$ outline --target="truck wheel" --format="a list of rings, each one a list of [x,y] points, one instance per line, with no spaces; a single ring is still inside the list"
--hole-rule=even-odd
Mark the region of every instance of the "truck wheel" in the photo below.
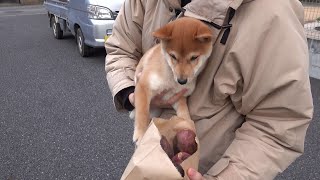
[[[60,27],[60,24],[55,21],[54,17],[51,17],[51,25],[53,32],[53,34],[56,39],[62,39],[63,35],[63,32]]]
[[[91,48],[84,43],[85,39],[82,32],[80,28],[78,28],[76,32],[77,32],[76,35],[77,44],[79,52],[82,57],[88,57],[90,54],[90,50]]]

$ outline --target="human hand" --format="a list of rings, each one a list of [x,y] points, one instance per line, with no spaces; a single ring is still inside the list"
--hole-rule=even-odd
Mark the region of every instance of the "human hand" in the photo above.
[[[130,93],[132,94],[129,94],[128,98],[129,98],[130,103],[134,106],[135,106],[134,103],[134,93]]]
[[[168,90],[162,92],[154,97],[151,101],[151,106],[161,108],[171,108],[173,104],[175,104],[187,91],[187,89],[184,89],[180,91],[172,96],[168,99],[164,100],[163,98],[168,92]]]
[[[187,170],[187,174],[190,180],[205,180],[205,178],[197,171],[192,168],[190,168]]]
[[[166,94],[169,91],[167,90],[166,90],[155,96],[151,101],[150,105],[154,107],[165,108],[171,108],[173,104],[177,102],[187,91],[187,89],[184,89],[175,94],[173,96],[166,100],[163,100],[163,98]],[[129,98],[130,103],[134,106],[135,97],[134,99],[134,93],[131,93],[128,98]],[[137,75],[137,80],[138,82],[140,77],[142,73],[142,72],[139,72]]]
[[[164,100],[163,98],[168,92],[169,91],[164,91],[158,95],[155,96],[151,101],[151,106],[155,107],[164,108],[168,108],[172,107],[172,105],[178,101],[187,91],[187,89],[184,89],[175,94],[167,100]],[[134,100],[135,102],[134,93],[131,93],[128,98],[129,98],[130,103],[134,106]]]

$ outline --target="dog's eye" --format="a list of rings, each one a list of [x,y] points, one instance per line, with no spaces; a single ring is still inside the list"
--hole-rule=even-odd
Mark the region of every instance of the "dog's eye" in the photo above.
[[[199,57],[197,56],[192,56],[190,60],[193,61],[197,59]]]
[[[176,56],[174,54],[170,54],[171,58],[174,58],[172,59],[177,60]]]

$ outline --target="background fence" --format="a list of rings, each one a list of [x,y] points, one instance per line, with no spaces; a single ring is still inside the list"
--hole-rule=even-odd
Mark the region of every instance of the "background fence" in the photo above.
[[[310,60],[310,71],[309,73],[311,77],[315,78],[320,79],[320,0],[300,0],[302,3],[304,7],[304,12],[305,20],[304,18],[305,23],[304,24],[306,35],[308,39],[309,52]]]
[[[301,0],[302,3],[304,7],[305,22],[304,26],[306,30],[306,33],[308,38],[320,40],[320,0]]]

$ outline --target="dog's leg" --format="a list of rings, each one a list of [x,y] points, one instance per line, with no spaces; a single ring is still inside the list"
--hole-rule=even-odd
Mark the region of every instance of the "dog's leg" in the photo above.
[[[181,97],[173,106],[173,107],[176,111],[177,112],[177,116],[183,118],[187,120],[191,120],[188,107],[187,105],[187,101],[186,97]]]
[[[139,144],[142,137],[146,131],[148,127],[150,121],[150,117],[149,112],[150,110],[151,92],[148,86],[145,82],[142,76],[136,86],[135,93],[135,124],[134,129],[133,140],[136,144],[137,145]]]

